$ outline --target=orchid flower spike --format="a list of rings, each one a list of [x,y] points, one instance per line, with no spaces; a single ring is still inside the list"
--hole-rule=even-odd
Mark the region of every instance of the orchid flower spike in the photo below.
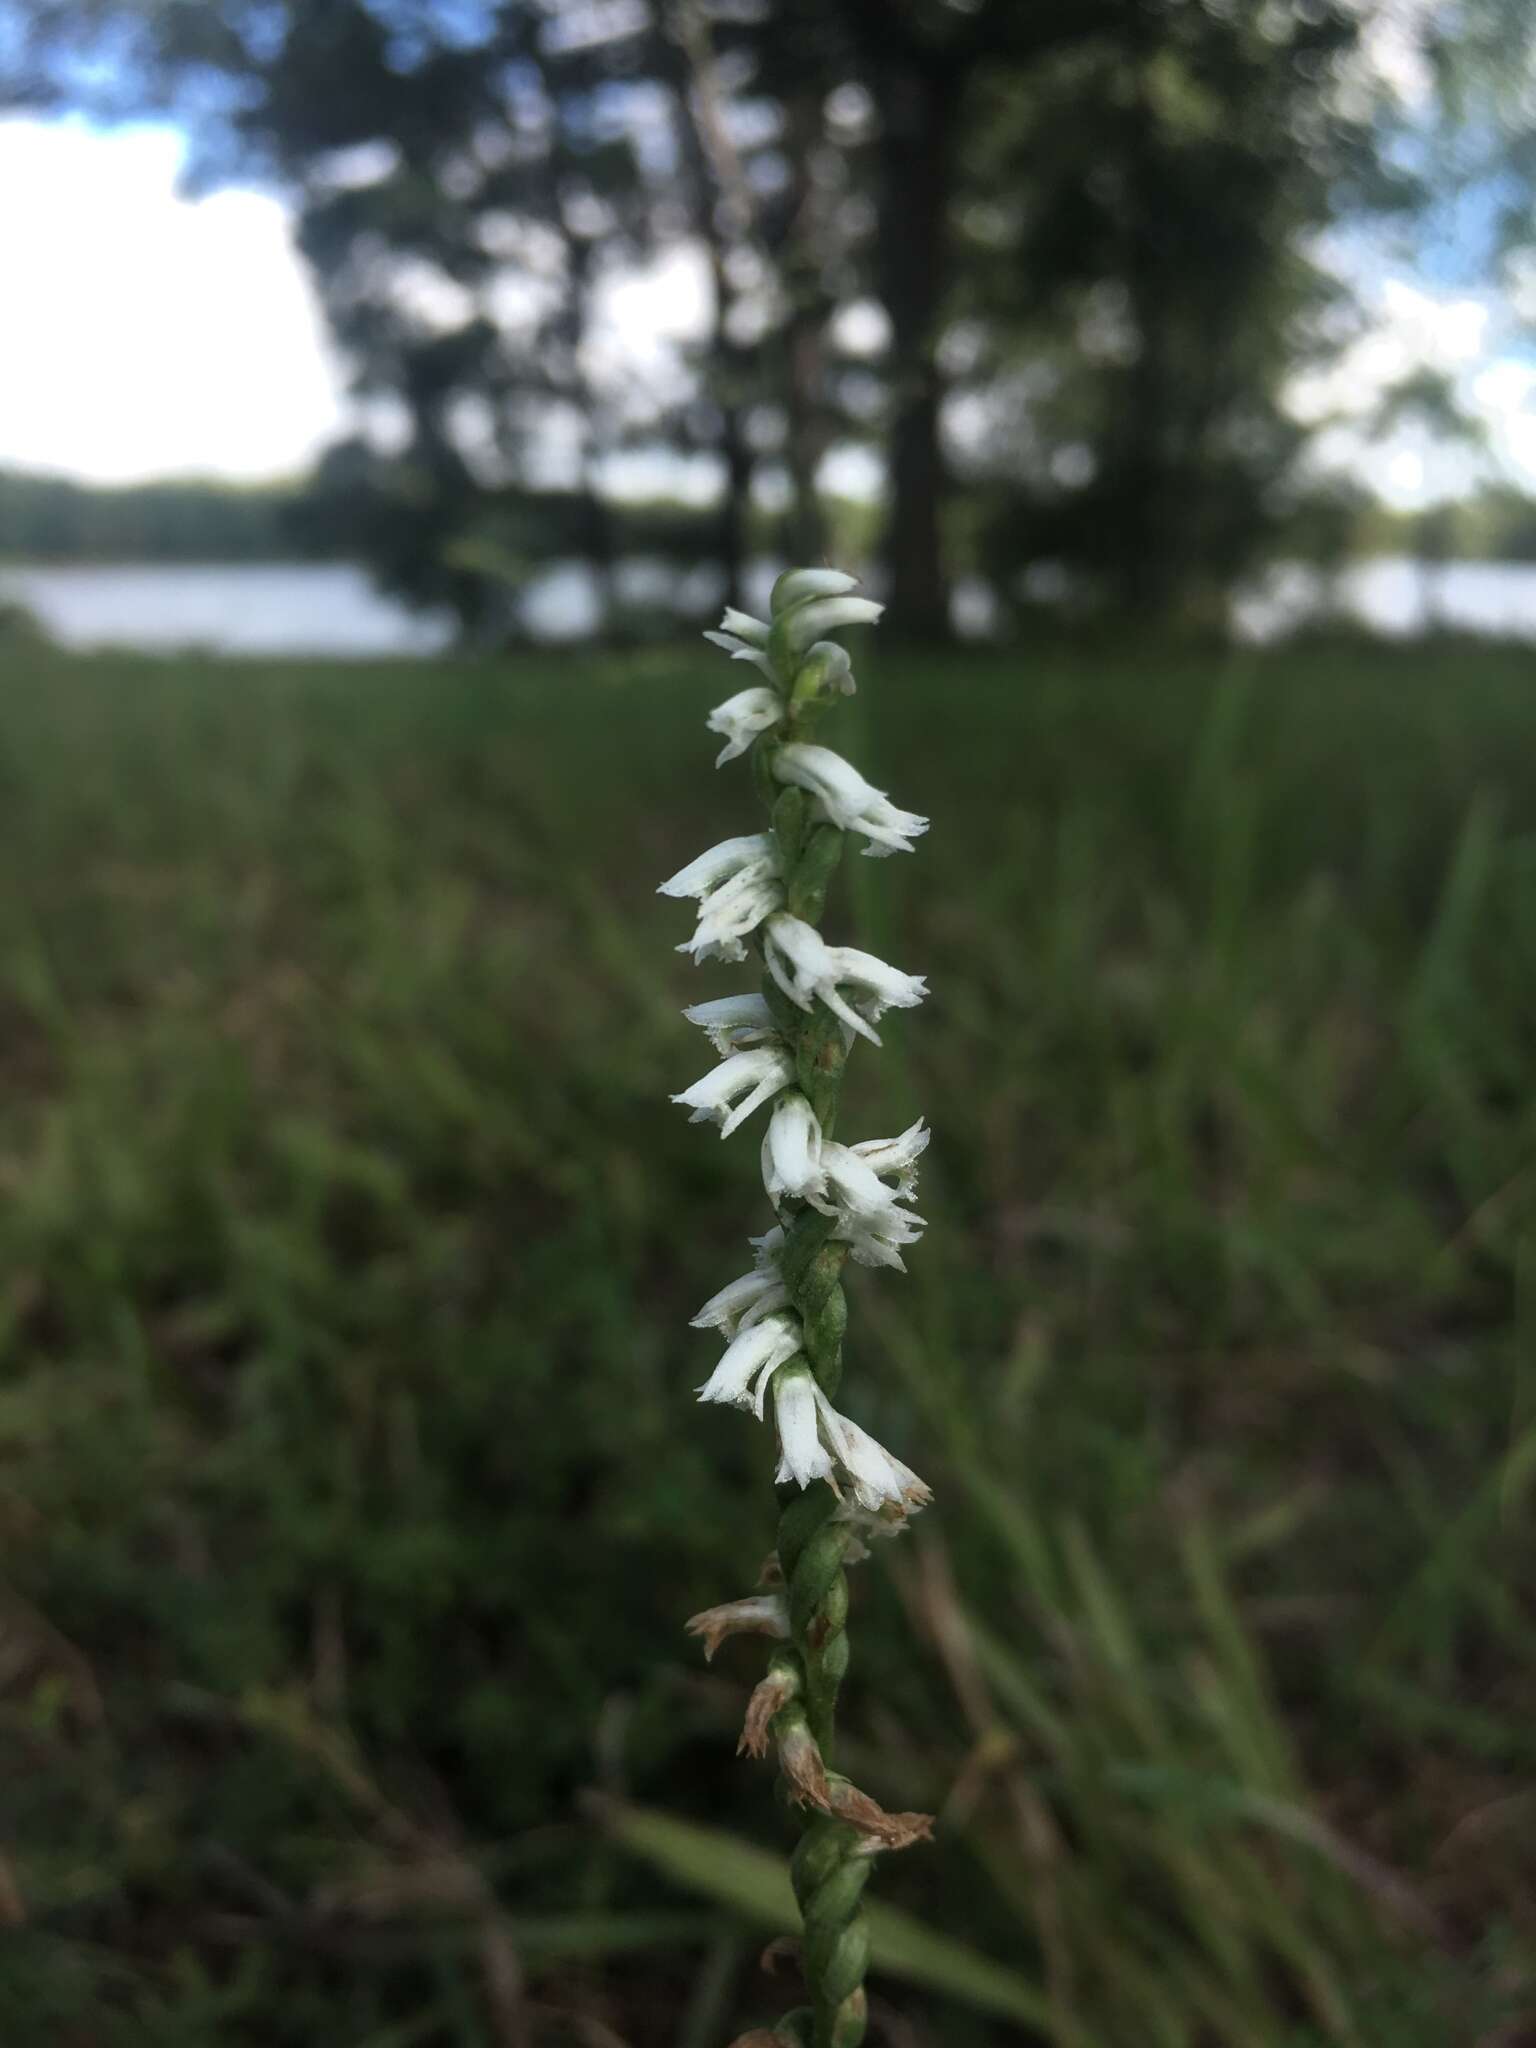
[[[691,1110],[690,1122],[718,1122],[722,1138],[729,1137],[754,1110],[786,1086],[793,1077],[793,1061],[781,1047],[760,1047],[731,1054],[709,1073],[671,1100]]]
[[[700,1001],[683,1013],[707,1035],[720,1064],[674,1099],[727,1136],[767,1104],[760,1165],[766,1194],[783,1221],[752,1240],[753,1267],[720,1287],[693,1316],[693,1327],[718,1332],[724,1348],[697,1397],[764,1416],[771,1389],[780,1483],[816,1492],[787,1506],[759,1594],[704,1610],[689,1625],[710,1653],[730,1634],[752,1631],[781,1641],[748,1705],[741,1747],[755,1757],[774,1751],[794,1799],[842,1823],[820,1864],[812,1916],[819,1935],[803,1952],[811,2032],[829,2041],[863,2025],[863,1990],[840,1960],[867,1858],[924,1838],[928,1816],[887,1812],[830,1767],[823,1753],[846,1651],[847,1565],[869,1554],[866,1539],[895,1533],[931,1498],[926,1484],[832,1402],[848,1311],[841,1284],[846,1260],[903,1270],[903,1252],[926,1228],[912,1207],[929,1131],[921,1118],[892,1138],[833,1140],[844,1066],[858,1036],[879,1045],[875,1027],[887,1010],[921,1004],[927,982],[854,947],[827,943],[817,926],[843,833],[858,832],[871,856],[911,850],[929,821],[896,806],[839,754],[811,741],[819,720],[855,688],[849,656],[831,635],[842,626],[875,622],[882,611],[839,569],[790,569],[773,585],[768,622],[729,608],[707,639],[760,672],[760,681],[715,707],[706,723],[723,741],[717,766],[752,752],[755,786],[768,800],[774,829],[720,842],[662,884],[662,893],[698,902],[696,931],[680,949],[697,960],[745,960],[749,941],[762,952],[763,990]],[[817,1539],[834,1522],[831,1544]]]
[[[840,755],[822,746],[791,742],[778,749],[773,760],[773,771],[779,780],[805,789],[814,797],[824,818],[844,831],[856,830],[870,842],[863,850],[867,856],[884,857],[895,851],[913,851],[912,840],[928,830],[928,819],[895,806]]]

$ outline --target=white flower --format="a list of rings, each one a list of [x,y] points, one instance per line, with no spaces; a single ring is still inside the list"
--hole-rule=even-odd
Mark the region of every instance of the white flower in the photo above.
[[[792,656],[798,660],[812,644],[831,632],[847,625],[877,622],[885,608],[882,604],[866,599],[843,595],[810,596],[776,612],[774,626]]]
[[[745,753],[756,735],[781,721],[784,716],[784,701],[775,690],[765,686],[755,686],[739,692],[714,709],[706,721],[707,729],[725,737],[728,743],[716,757],[716,768]]]
[[[807,1195],[813,1206],[834,1220],[833,1237],[850,1245],[852,1257],[861,1264],[905,1270],[899,1249],[918,1240],[926,1220],[898,1206],[915,1192],[915,1176],[910,1167],[927,1142],[927,1134],[915,1126],[896,1140],[868,1141],[878,1166],[856,1149],[828,1140],[821,1149],[822,1186]],[[900,1185],[892,1191],[880,1177],[881,1170],[901,1175]]]
[[[777,676],[766,650],[770,631],[769,624],[726,606],[719,629],[705,631],[703,637],[728,652],[733,659],[746,661],[759,668],[772,684],[777,682]]]
[[[761,833],[742,836],[723,841],[708,849],[658,887],[656,892],[673,898],[690,897],[705,899],[733,878],[764,860],[777,858],[772,834]]]
[[[770,1315],[737,1335],[722,1355],[709,1379],[697,1391],[701,1402],[725,1403],[752,1410],[761,1419],[766,1387],[774,1372],[801,1348],[801,1327],[798,1317],[788,1311]]]
[[[868,856],[883,857],[896,850],[913,851],[912,840],[928,830],[928,819],[895,807],[884,793],[873,787],[852,765],[831,749],[794,741],[779,749],[773,761],[774,774],[781,780],[803,788],[815,797],[823,815],[842,829],[859,831],[870,843],[864,850]]]
[[[777,849],[770,833],[737,837],[712,847],[659,886],[658,893],[673,897],[699,897],[701,906],[694,935],[675,950],[692,954],[697,962],[715,958],[737,962],[745,957],[744,939],[783,901]]]
[[[813,927],[781,910],[768,919],[763,956],[772,976],[789,1000],[808,1012],[817,996],[851,1029],[878,1046],[881,1042],[868,1018],[878,1018],[888,1007],[913,1007],[927,995],[925,979],[902,972],[857,949],[828,947]],[[839,983],[846,983],[862,993],[861,1008],[855,1008],[839,994]]]
[[[915,1194],[917,1185],[916,1161],[927,1148],[932,1134],[920,1118],[895,1138],[862,1141],[849,1148],[859,1160],[878,1176],[896,1176],[898,1199],[909,1199]]]
[[[803,1488],[816,1479],[825,1479],[841,1497],[846,1484],[859,1508],[868,1513],[899,1520],[929,1503],[931,1491],[921,1479],[855,1423],[835,1410],[807,1368],[780,1370],[772,1383],[781,1456],[775,1483],[796,1482]]]
[[[928,993],[925,977],[908,974],[857,948],[835,947],[828,949],[831,959],[831,971],[838,984],[852,987],[856,992],[854,1000],[859,1011],[872,1022],[878,1022],[887,1009],[917,1007]]]
[[[718,1121],[723,1139],[728,1136],[761,1104],[790,1083],[795,1071],[789,1054],[779,1047],[763,1047],[734,1053],[688,1089],[669,1099],[692,1110],[690,1122]]]
[[[797,1090],[790,1089],[781,1094],[775,1103],[762,1147],[762,1170],[765,1189],[775,1206],[785,1197],[804,1199],[823,1185],[820,1163],[822,1136],[820,1126],[807,1098]]]
[[[682,1013],[685,1019],[703,1029],[717,1054],[722,1056],[748,1045],[774,1041],[780,1036],[767,1002],[761,995],[753,993],[721,998],[689,1006]]]
[[[844,595],[858,588],[858,579],[845,572],[824,568],[801,568],[783,572],[776,581],[771,594],[770,607],[775,616],[797,603],[813,597],[831,597]]]
[[[783,1310],[788,1304],[787,1292],[776,1269],[758,1265],[750,1272],[731,1281],[708,1300],[691,1320],[691,1328],[719,1328],[729,1340],[767,1315]]]
[[[771,629],[768,623],[727,605],[724,610],[720,628],[740,641],[758,647],[766,647]]]

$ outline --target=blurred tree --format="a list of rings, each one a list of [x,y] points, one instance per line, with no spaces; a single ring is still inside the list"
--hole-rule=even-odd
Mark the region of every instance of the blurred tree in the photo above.
[[[885,573],[896,624],[912,636],[948,632],[954,571],[968,559],[1006,596],[1055,586],[1139,619],[1214,621],[1234,580],[1281,539],[1303,504],[1305,431],[1284,405],[1289,374],[1327,339],[1324,316],[1338,288],[1316,261],[1318,234],[1349,209],[1408,189],[1362,67],[1362,42],[1387,0],[1038,0],[634,0],[326,0],[33,0],[0,47],[0,94],[14,102],[175,108],[195,137],[194,177],[260,176],[286,185],[360,404],[356,440],[324,464],[311,521],[413,599],[451,603],[470,633],[505,634],[531,567],[562,552],[587,557],[616,610],[615,565],[640,543],[707,554],[733,596],[745,583],[748,529],[779,493],[784,547],[813,560],[824,546],[828,452],[853,444],[877,454],[886,475]],[[665,365],[600,330],[605,286],[629,267],[682,246],[699,253],[709,289],[703,332]],[[640,522],[613,487],[619,456],[713,455],[723,498],[696,518]],[[1508,32],[1501,0],[1466,0]]]
[[[979,336],[975,385],[994,391],[993,417],[974,443],[973,470],[992,487],[984,558],[1005,585],[1027,558],[1052,562],[1079,590],[1137,618],[1208,621],[1221,615],[1231,582],[1277,537],[1297,491],[1296,465],[1307,435],[1283,404],[1287,376],[1320,345],[1322,312],[1339,291],[1310,253],[1370,155],[1367,129],[1340,111],[1340,81],[1358,37],[1355,11],[1309,3],[1235,11],[1190,0],[1124,0],[1096,37],[1062,53],[1028,90],[994,89],[977,141],[976,186],[1009,197],[973,207],[971,271]]]

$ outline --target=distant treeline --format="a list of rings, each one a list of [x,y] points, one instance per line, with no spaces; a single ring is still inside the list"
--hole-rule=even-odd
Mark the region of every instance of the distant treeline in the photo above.
[[[166,480],[128,486],[96,486],[61,477],[0,468],[0,559],[58,562],[179,562],[333,558],[356,550],[356,541],[338,500],[367,495],[343,464],[328,462],[310,479],[264,485],[244,485],[197,479]],[[584,499],[571,491],[509,493],[501,527],[485,535],[475,559],[489,572],[512,580],[551,554],[594,558],[602,552],[583,525]],[[706,558],[714,515],[709,509],[659,498],[624,505],[601,540],[617,551],[684,561]],[[861,554],[872,547],[878,512],[871,504],[829,497],[826,514],[840,546]],[[773,549],[774,519],[754,506],[743,523],[747,544],[757,551]]]
[[[0,561],[116,562],[268,561],[355,554],[358,540],[336,499],[369,496],[339,465],[326,462],[313,478],[257,486],[187,478],[105,488],[51,475],[0,469]],[[501,526],[461,553],[463,563],[515,584],[552,554],[597,560],[607,553],[658,556],[678,562],[708,559],[713,515],[709,509],[660,498],[616,508],[598,547],[583,525],[584,500],[576,492],[508,493]],[[1297,553],[1322,560],[1388,554],[1444,559],[1536,561],[1536,499],[1497,485],[1461,502],[1412,514],[1369,502],[1315,534],[1298,521]],[[873,503],[828,496],[823,507],[834,550],[861,560],[875,545],[880,512]],[[754,504],[743,523],[743,539],[751,552],[774,552],[776,537],[773,516]],[[960,518],[955,536],[957,558],[975,561],[975,537]]]
[[[172,562],[202,560],[267,560],[325,551],[305,529],[301,511],[307,493],[301,484],[245,486],[200,480],[173,480],[118,487],[98,487],[55,476],[0,470],[0,560]]]

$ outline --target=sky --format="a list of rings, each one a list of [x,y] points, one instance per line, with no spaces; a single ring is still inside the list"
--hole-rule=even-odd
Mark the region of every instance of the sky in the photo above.
[[[159,124],[101,133],[79,119],[0,118],[0,271],[8,298],[0,328],[0,463],[112,484],[189,474],[253,481],[298,475],[347,424],[343,369],[330,347],[283,202],[270,194],[236,188],[192,201],[176,189],[185,146],[176,129]],[[1497,463],[1510,479],[1536,491],[1536,358],[1508,303],[1394,267],[1379,252],[1341,246],[1327,254],[1365,300],[1366,328],[1329,367],[1297,378],[1290,399],[1300,416],[1325,423],[1316,443],[1319,461],[1364,475],[1387,501],[1409,507],[1464,490],[1472,479],[1468,461],[1408,432],[1372,447],[1359,422],[1383,387],[1417,365],[1449,372],[1464,406],[1484,422]],[[663,359],[702,315],[696,267],[683,250],[655,271],[613,282],[605,347]]]

